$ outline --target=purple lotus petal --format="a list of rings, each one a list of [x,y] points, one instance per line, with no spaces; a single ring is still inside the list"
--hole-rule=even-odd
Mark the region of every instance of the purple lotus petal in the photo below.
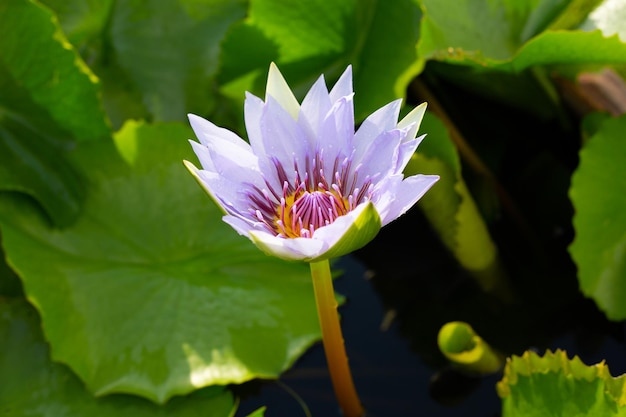
[[[234,134],[196,116],[190,116],[190,121],[200,143],[191,142],[203,168],[199,170],[186,161],[186,165],[203,187],[226,213],[223,219],[239,233],[247,237],[265,252],[285,259],[315,261],[341,255],[364,245],[375,235],[380,226],[388,223],[407,211],[438,180],[437,176],[420,175],[404,178],[402,172],[422,139],[416,137],[426,106],[420,105],[398,123],[400,100],[390,103],[368,116],[355,134],[351,66],[346,69],[329,93],[323,76],[317,80],[300,105],[276,66],[271,64],[265,101],[246,92],[244,111],[250,145]]]
[[[346,156],[350,156],[352,153],[354,145],[354,115],[353,92],[350,95],[344,96],[334,102],[333,107],[329,110],[325,120],[329,127],[332,127],[333,122],[336,134],[336,138],[346,138],[342,141],[336,140],[334,142],[339,149],[337,153],[338,154]]]
[[[250,144],[253,153],[259,156],[259,167],[262,172],[273,172],[274,166],[270,159],[266,157],[267,153],[265,147],[261,125],[261,121],[266,110],[266,105],[264,101],[257,97],[251,94],[246,92],[246,98],[244,104],[244,118]],[[268,176],[267,181],[271,183],[274,188],[282,186],[274,176]]]
[[[404,169],[408,163],[411,157],[415,152],[417,148],[422,141],[426,136],[425,134],[417,138],[406,141],[403,141],[398,150],[398,157],[395,165],[392,171],[393,174],[400,174]]]
[[[307,137],[295,120],[282,107],[279,103],[270,96],[262,115],[260,123],[263,146],[262,144],[264,156],[258,155],[268,160],[271,166],[278,162],[285,170],[289,174],[294,174],[296,164],[299,168],[300,176],[304,174],[305,159],[309,152],[309,141]]]
[[[330,99],[333,104],[331,109],[325,117],[329,120],[334,119],[337,134],[336,138],[343,138],[343,140],[334,140],[339,148],[338,155],[350,156],[352,154],[354,137],[354,113],[352,77],[352,67],[348,66],[335,85],[334,85],[329,94]]]
[[[359,161],[361,160],[372,144],[381,133],[396,128],[397,120],[400,108],[401,100],[396,100],[379,109],[364,120],[355,135],[354,140],[354,160]]]
[[[331,102],[335,103],[343,97],[353,96],[352,71],[352,67],[353,66],[349,65],[333,87],[330,92],[330,96]]]
[[[246,92],[246,97],[244,103],[244,118],[249,141],[253,152],[257,155],[265,154],[263,143],[263,138],[261,130],[261,120],[265,107],[265,103],[259,98],[251,94]]]
[[[302,103],[298,119],[298,123],[305,128],[309,133],[311,138],[322,139],[319,135],[320,125],[331,108],[332,104],[323,76],[320,76],[319,78],[306,95]]]
[[[354,133],[353,126],[351,130],[345,131],[347,126],[339,126],[344,131],[338,130],[338,117],[346,117],[345,112],[339,111],[341,106],[333,106],[328,112],[321,124],[319,132],[319,139],[316,145],[315,149],[322,161],[321,167],[325,173],[332,175],[336,163],[341,162],[352,153],[352,141]],[[337,140],[340,138],[347,138],[343,140]],[[344,119],[343,124],[347,122]]]
[[[206,146],[215,141],[225,141],[233,145],[249,151],[250,149],[247,143],[234,133],[226,129],[219,127],[208,121],[198,116],[189,113],[188,117],[193,130],[196,135],[202,144]]]
[[[325,241],[320,239],[304,238],[302,237],[287,239],[277,237],[265,232],[259,231],[250,231],[249,234],[254,242],[259,246],[267,253],[280,258],[290,260],[313,259],[326,250],[328,246]]]
[[[224,212],[228,213],[239,214],[236,208],[247,202],[246,195],[241,193],[238,184],[226,180],[217,173],[204,170],[198,170],[191,166],[190,170],[198,180],[211,197],[220,207]]]
[[[262,223],[258,222],[255,222],[237,215],[226,215],[221,219],[228,224],[240,234],[240,235],[248,237],[248,235],[252,229],[262,229]]]
[[[385,177],[393,171],[397,164],[401,142],[406,137],[406,130],[393,129],[382,133],[377,137],[365,152],[359,160],[356,155],[354,158],[356,164],[361,165],[360,174],[371,177],[381,176]]]
[[[383,226],[396,219],[410,209],[434,184],[439,178],[439,176],[433,175],[426,175],[418,174],[396,182],[392,187],[390,183],[389,189],[393,189],[393,192],[386,190],[382,192],[381,201],[387,206],[380,209],[381,221]]]
[[[217,173],[223,178],[238,183],[248,183],[260,186],[264,186],[263,176],[258,165],[258,160],[256,156],[243,148],[233,145],[222,140],[217,140],[206,146],[201,149],[201,145],[196,144],[192,146],[201,162],[204,169]]]
[[[398,99],[384,106],[377,110],[365,119],[356,133],[355,138],[357,143],[361,141],[370,142],[372,141],[382,132],[396,128],[399,113],[402,100]]]
[[[190,140],[189,141],[194,152],[198,158],[203,169],[211,172],[215,172],[216,170],[215,166],[212,161],[208,147],[204,146],[197,142]]]

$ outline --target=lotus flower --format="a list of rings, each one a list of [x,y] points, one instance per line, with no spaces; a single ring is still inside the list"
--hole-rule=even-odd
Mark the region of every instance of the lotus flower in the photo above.
[[[393,101],[370,115],[355,133],[352,80],[352,70],[349,66],[329,93],[322,75],[299,104],[277,67],[272,63],[269,70],[265,101],[247,92],[244,111],[249,144],[231,131],[221,128],[198,116],[189,115],[191,125],[200,143],[190,141],[202,167],[201,171],[186,160],[185,165],[225,213],[223,220],[268,254],[285,259],[315,262],[346,254],[363,246],[371,240],[381,228],[410,209],[439,178],[433,175],[416,175],[404,178],[402,171],[424,136],[415,137],[426,108],[426,102],[417,107],[398,123],[401,100]]]

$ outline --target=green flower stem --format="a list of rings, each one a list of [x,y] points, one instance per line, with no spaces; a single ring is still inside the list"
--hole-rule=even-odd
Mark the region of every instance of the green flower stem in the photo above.
[[[344,342],[337,312],[337,303],[335,297],[328,259],[310,263],[316,301],[322,334],[325,353],[330,374],[336,396],[345,417],[361,417],[365,414],[355,389],[348,363],[348,359],[345,351]]]

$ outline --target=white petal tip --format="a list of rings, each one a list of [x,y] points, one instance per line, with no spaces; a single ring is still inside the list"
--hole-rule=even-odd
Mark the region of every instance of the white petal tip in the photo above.
[[[199,169],[191,162],[187,160],[183,160],[183,163],[185,167],[194,177],[198,177],[198,175]]]
[[[296,120],[297,120],[300,108],[300,105],[294,95],[277,66],[272,62],[270,65],[266,89],[266,103],[269,95],[271,96]]]
[[[407,136],[409,138],[415,138],[419,129],[427,107],[427,101],[414,108],[412,111],[411,111],[398,123],[397,128],[405,128],[413,124],[415,124]]]

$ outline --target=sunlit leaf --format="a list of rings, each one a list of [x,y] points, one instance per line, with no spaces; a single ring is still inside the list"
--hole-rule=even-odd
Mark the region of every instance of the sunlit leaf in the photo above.
[[[623,23],[626,22],[626,0],[605,0],[596,9],[591,12],[585,22],[582,22],[581,29],[587,30],[600,29],[604,35],[609,36],[617,34],[623,42],[626,42],[626,25]]]
[[[558,350],[554,353],[549,351],[542,357],[531,351],[525,352],[521,357],[513,356],[507,360],[503,378],[497,385],[497,391],[503,402],[502,417],[535,417],[554,416],[571,417],[604,416],[626,416],[624,390],[624,375],[613,379],[605,362],[587,367],[576,355],[572,360],[568,358],[566,352]]]
[[[568,28],[563,24],[569,19],[560,12],[574,14],[573,21],[580,20],[578,8],[567,8],[567,1],[536,0],[524,2],[510,0],[501,0],[494,2],[486,2],[478,0],[449,1],[431,0],[421,0],[425,11],[421,28],[420,53],[424,58],[464,64],[492,67],[502,70],[516,72],[532,66],[540,65],[606,63],[626,63],[626,45],[616,36],[609,37],[610,32],[573,30],[561,30]],[[550,30],[550,23],[556,19],[560,22]]]
[[[162,403],[174,394],[184,394],[206,385],[235,383],[258,377],[273,378],[288,367],[320,335],[312,288],[306,265],[283,262],[265,255],[221,221],[221,212],[199,188],[181,163],[183,159],[196,160],[186,139],[194,134],[183,124],[160,124],[152,126],[130,121],[114,138],[127,166],[107,146],[84,147],[80,160],[89,171],[92,186],[86,200],[83,214],[73,226],[62,231],[53,230],[29,204],[16,198],[1,198],[0,203],[0,223],[8,261],[23,280],[26,293],[41,313],[44,331],[52,346],[52,357],[69,365],[95,394],[125,392],[141,395]]]
[[[348,64],[353,64],[354,74],[356,115],[358,120],[393,99],[404,96],[407,84],[421,69],[421,63],[417,58],[416,47],[421,14],[418,5],[410,0],[400,0],[392,2],[343,0],[330,2],[323,0],[296,2],[285,0],[259,0],[251,2],[249,16],[245,23],[234,28],[225,39],[220,72],[220,79],[229,95],[241,98],[245,89],[262,95],[268,66],[271,61],[276,61],[292,87],[302,94],[322,72],[329,80],[338,77]],[[259,47],[250,48],[251,43]]]
[[[42,335],[38,316],[34,309],[23,300],[0,301],[0,415],[7,417],[37,416],[42,417],[76,416],[85,417],[164,417],[168,416],[191,417],[230,417],[234,406],[232,394],[221,387],[209,388],[189,396],[174,399],[165,406],[158,406],[146,400],[126,395],[114,395],[102,398],[95,398],[87,391],[82,383],[66,366],[50,361],[49,348]]]
[[[626,43],[622,42],[616,35],[609,37],[604,36],[600,31],[587,32],[581,31],[548,31],[538,36],[524,45],[510,63],[505,63],[497,67],[507,70],[521,71],[526,68],[536,65],[569,64],[626,64]]]
[[[422,56],[428,59],[457,59],[486,63],[492,60],[509,60],[524,42],[544,29],[547,25],[566,5],[568,1],[529,0],[531,1],[502,0],[486,2],[479,0],[420,0],[424,10],[424,17],[422,21],[419,49]]]
[[[619,320],[626,318],[626,306],[623,301],[626,296],[626,177],[623,170],[623,164],[626,159],[626,142],[623,135],[626,130],[626,115],[616,119],[609,119],[602,123],[599,129],[587,142],[580,153],[580,164],[572,179],[570,195],[575,211],[573,222],[576,234],[575,239],[569,249],[572,256],[578,267],[578,277],[581,289],[586,295],[591,296],[610,319]]]

